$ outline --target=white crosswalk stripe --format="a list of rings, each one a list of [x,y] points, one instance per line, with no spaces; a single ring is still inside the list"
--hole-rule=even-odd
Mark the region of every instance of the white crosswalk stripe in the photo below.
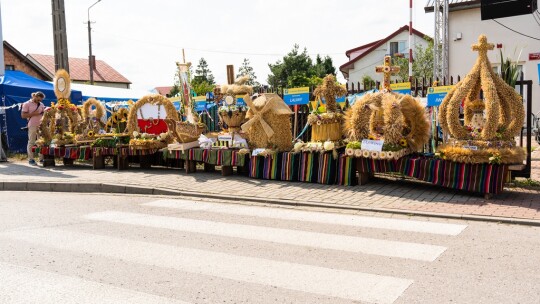
[[[358,237],[284,229],[225,223],[192,219],[150,215],[135,213],[109,211],[107,212],[93,213],[85,216],[86,219],[142,226],[216,235],[254,240],[266,241],[287,244],[362,253],[427,261],[433,261],[447,249],[445,247],[439,246]]]
[[[75,232],[53,228],[39,228],[34,230],[1,232],[0,237],[27,242],[53,248],[119,259],[140,264],[170,268],[192,273],[203,274],[246,282],[269,285],[294,290],[322,295],[375,303],[393,303],[413,282],[412,280],[308,265],[270,260],[216,252],[118,238],[92,234]]]
[[[111,286],[82,279],[4,263],[0,263],[0,276],[2,284],[0,284],[0,303],[7,304],[17,304],[38,303],[43,304],[72,303],[83,304],[87,303],[114,304],[146,304],[150,303],[155,304],[167,303],[174,304],[186,304],[189,302],[178,301],[153,295]]]
[[[323,253],[329,257],[312,259],[310,264],[305,264],[299,259],[274,260],[274,256],[263,258],[240,251],[224,252],[190,248],[181,242],[168,245],[153,241],[147,241],[109,236],[107,231],[99,234],[56,228],[29,228],[0,232],[0,238],[58,250],[68,255],[84,254],[95,259],[112,259],[151,268],[156,267],[183,272],[192,276],[210,276],[232,281],[280,288],[284,291],[317,297],[321,296],[373,303],[393,303],[413,284],[414,280],[398,273],[377,271],[376,264],[368,264],[370,273],[348,270],[350,266],[332,267],[325,260],[334,256],[345,256],[355,253],[365,254],[366,259],[381,259],[396,258],[403,263],[427,263],[437,260],[448,248],[443,246],[427,244],[425,240],[459,235],[468,226],[455,224],[295,210],[281,208],[263,207],[184,200],[162,199],[142,204],[146,211],[137,213],[111,210],[91,213],[82,216],[93,223],[102,222],[114,224],[111,229],[125,230],[119,227],[138,227],[138,236],[149,228],[196,234],[212,237],[233,238],[224,243],[234,245],[247,241],[258,242],[264,246],[278,244],[283,248],[309,253],[314,256],[318,254],[317,249],[332,250]],[[187,303],[146,293],[120,288],[66,275],[61,275],[0,262],[0,303]],[[301,222],[305,226],[329,225],[356,232],[345,235],[284,228]],[[266,220],[265,224],[240,224],[230,220],[230,215]],[[414,233],[408,239],[423,239],[420,243],[391,240],[393,230],[399,234]],[[385,229],[380,233],[369,231],[371,235],[384,235],[385,240],[360,236],[364,231],[356,228]],[[151,214],[159,208],[188,211],[167,216]],[[208,214],[218,220],[194,219],[191,212]],[[278,227],[271,227],[275,221],[282,221]],[[224,216],[229,220],[219,221],[220,216]],[[180,298],[195,299],[185,294]]]
[[[305,211],[286,209],[251,206],[203,202],[186,200],[162,199],[143,204],[145,206],[160,207],[185,210],[198,211],[260,217],[287,220],[311,222],[369,228],[385,229],[445,235],[458,235],[468,226],[464,225],[443,223],[420,221],[397,219],[382,218],[352,215]]]

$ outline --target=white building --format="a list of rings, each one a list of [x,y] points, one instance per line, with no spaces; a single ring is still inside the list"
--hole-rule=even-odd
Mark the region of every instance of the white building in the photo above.
[[[364,76],[368,76],[377,81],[382,80],[382,75],[375,72],[375,67],[383,64],[383,60],[386,55],[404,54],[405,58],[408,58],[409,41],[409,26],[405,25],[388,36],[384,38],[358,47],[350,50],[346,51],[346,55],[349,61],[339,67],[340,70],[347,82],[350,89],[354,83],[354,88],[358,90],[358,84]],[[418,31],[413,28],[413,37],[412,41],[413,47],[413,54],[416,47],[420,45],[425,49],[429,42],[425,39],[426,35]]]
[[[481,21],[480,0],[449,0],[449,27],[449,74],[454,77],[460,75],[462,79],[471,69],[477,57],[477,52],[471,51],[471,45],[476,44],[479,36],[485,34],[489,42],[495,44],[496,48],[488,53],[489,60],[496,71],[500,72],[500,50],[502,50],[504,58],[510,58],[519,65],[524,74],[524,80],[532,80],[533,96],[533,113],[540,111],[540,87],[539,83],[540,55],[540,13],[535,13],[538,18],[531,14]],[[429,1],[425,9],[426,13],[433,12],[433,1]],[[524,35],[533,37],[538,39],[529,38]]]

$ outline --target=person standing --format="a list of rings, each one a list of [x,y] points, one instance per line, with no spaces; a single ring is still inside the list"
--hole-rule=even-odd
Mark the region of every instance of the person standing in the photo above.
[[[31,94],[31,99],[24,103],[22,107],[21,117],[28,120],[27,126],[28,130],[28,142],[27,149],[29,164],[34,165],[36,164],[34,157],[34,153],[32,152],[32,148],[37,140],[38,130],[45,107],[42,102],[45,97],[45,94],[39,91],[38,91]],[[42,155],[39,155],[40,162],[42,162]]]

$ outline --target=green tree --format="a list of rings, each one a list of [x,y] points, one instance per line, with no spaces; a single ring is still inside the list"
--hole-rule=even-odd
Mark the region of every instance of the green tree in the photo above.
[[[299,45],[295,44],[293,48],[282,60],[278,60],[275,64],[268,64],[272,74],[268,76],[268,83],[274,87],[301,86],[305,86],[309,85],[309,79],[312,75],[312,61],[307,52],[306,47],[301,53],[299,50]]]
[[[242,64],[239,68],[238,71],[238,75],[237,73],[236,78],[238,78],[244,75],[245,75],[249,76],[249,80],[246,84],[255,88],[261,87],[259,82],[257,82],[257,78],[254,72],[254,69],[251,67],[249,59],[245,58]]]
[[[191,83],[191,87],[192,91],[196,93],[197,96],[202,96],[209,92],[212,92],[215,86],[215,85],[210,83],[206,81],[201,81],[203,82],[193,82]]]
[[[331,58],[327,55],[322,59],[320,55],[317,55],[315,62],[312,69],[313,74],[318,77],[322,79],[323,78],[329,74],[336,75],[336,70],[334,66],[333,67],[333,62]]]
[[[204,82],[206,82],[210,84],[215,84],[213,75],[212,74],[205,59],[201,58],[197,67],[195,71],[195,74],[192,81],[192,85],[194,84],[198,84]]]
[[[393,57],[392,55],[392,65],[400,67],[400,69],[398,73],[394,75],[398,78],[398,81],[408,82],[408,66],[409,64],[408,59],[398,55],[394,55]]]
[[[374,80],[368,75],[364,75],[361,79],[361,80],[364,90],[371,89],[375,84]]]
[[[414,51],[413,72],[413,76],[420,78],[429,78],[433,76],[434,53],[433,52],[433,40],[429,37],[424,37],[428,42],[427,48],[423,48],[422,45],[417,45]]]
[[[179,84],[175,82],[169,93],[170,98],[171,97],[174,97],[178,95],[180,91],[180,89]]]

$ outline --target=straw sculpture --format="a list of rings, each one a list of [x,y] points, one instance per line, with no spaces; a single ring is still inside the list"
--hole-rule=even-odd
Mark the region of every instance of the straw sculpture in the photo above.
[[[450,134],[450,141],[438,149],[439,154],[450,160],[469,163],[521,163],[525,155],[523,149],[516,147],[514,137],[518,135],[522,127],[525,114],[521,96],[498,76],[493,71],[486,52],[493,49],[495,45],[488,43],[485,35],[481,35],[478,40],[478,44],[472,46],[472,51],[478,51],[478,58],[468,75],[453,88],[443,100],[440,107],[439,118],[440,124],[446,134]],[[462,100],[465,100],[464,107],[464,124],[460,123],[459,113]],[[484,99],[480,100],[480,91],[482,91]]]
[[[404,155],[413,151],[421,150],[423,146],[429,139],[429,124],[425,117],[424,109],[420,103],[410,95],[404,95],[391,92],[376,92],[378,93],[368,94],[359,99],[346,113],[345,118],[344,128],[351,142],[348,146],[351,150],[349,154],[353,155],[357,145],[364,139],[380,139],[384,140],[383,151],[390,151],[395,153],[383,153],[381,158],[387,158],[387,156]],[[370,157],[373,155],[366,153],[361,153],[361,157]],[[406,150],[406,152],[396,153],[400,150]]]
[[[292,147],[292,129],[290,117],[293,113],[280,96],[272,93],[267,93],[261,95],[252,101],[250,96],[246,95],[244,99],[249,108],[246,117],[248,121],[242,125],[242,130],[246,133],[249,144],[251,148],[264,148],[279,151],[289,151]]]
[[[334,75],[329,74],[323,79],[323,83],[315,89],[313,94],[318,100],[325,99],[326,103],[326,113],[317,113],[316,111],[308,116],[308,122],[312,128],[311,141],[314,142],[337,141],[341,141],[343,134],[342,130],[343,118],[343,114],[338,112],[338,106],[336,100],[337,97],[344,96],[347,92],[345,88],[337,83]]]
[[[145,96],[136,102],[131,108],[128,115],[127,126],[128,132],[131,138],[130,143],[130,147],[137,149],[152,149],[165,147],[167,143],[172,141],[172,135],[164,133],[166,134],[155,135],[143,133],[140,130],[138,126],[138,116],[137,114],[140,108],[146,104],[150,104],[156,106],[161,105],[165,110],[165,120],[179,121],[177,110],[176,109],[170,100],[163,96],[158,94],[151,94]],[[167,133],[171,133],[170,129]]]

